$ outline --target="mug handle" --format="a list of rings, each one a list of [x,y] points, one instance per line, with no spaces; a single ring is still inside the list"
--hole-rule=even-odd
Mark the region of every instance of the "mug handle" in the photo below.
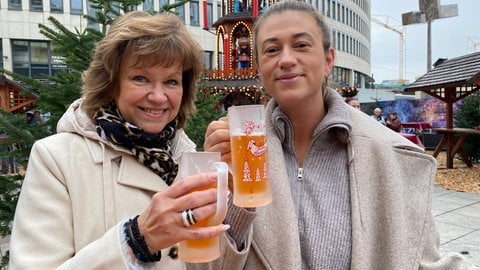
[[[216,168],[218,177],[217,184],[217,208],[214,217],[209,220],[208,226],[213,226],[218,225],[222,223],[226,216],[227,210],[227,205],[228,183],[228,165],[224,162],[214,162],[212,166]]]

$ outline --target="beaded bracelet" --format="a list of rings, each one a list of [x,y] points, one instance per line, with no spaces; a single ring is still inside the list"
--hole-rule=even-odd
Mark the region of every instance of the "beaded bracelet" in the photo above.
[[[138,226],[138,215],[134,218],[125,223],[124,227],[128,245],[130,246],[134,254],[137,259],[143,262],[153,262],[160,261],[161,257],[161,251],[151,254],[143,236],[140,233]]]

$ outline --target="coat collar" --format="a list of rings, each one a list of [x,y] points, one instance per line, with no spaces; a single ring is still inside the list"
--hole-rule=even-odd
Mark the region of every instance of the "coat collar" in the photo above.
[[[157,175],[149,169],[138,162],[135,157],[126,151],[120,151],[117,149],[112,149],[111,147],[101,143],[100,144],[96,141],[87,140],[87,144],[93,159],[96,164],[102,164],[102,166],[107,167],[114,164],[118,164],[118,172],[115,180],[120,184],[153,192],[157,192],[168,187],[168,185]],[[111,168],[104,168],[104,171],[111,171]]]
[[[146,167],[139,163],[136,159],[131,156],[123,156],[120,163],[117,181],[120,184],[149,191],[156,192],[167,188],[168,186],[161,178]]]

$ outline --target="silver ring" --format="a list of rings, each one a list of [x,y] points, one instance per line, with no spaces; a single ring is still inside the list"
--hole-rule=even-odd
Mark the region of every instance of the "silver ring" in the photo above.
[[[183,211],[182,212],[182,219],[185,227],[188,227],[196,223],[196,220],[193,214],[193,209],[187,209]]]

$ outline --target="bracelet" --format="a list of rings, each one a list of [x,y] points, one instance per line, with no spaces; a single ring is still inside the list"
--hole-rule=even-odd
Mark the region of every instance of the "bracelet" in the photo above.
[[[130,246],[134,254],[137,259],[143,262],[153,262],[160,261],[161,257],[161,251],[151,254],[143,236],[140,233],[138,226],[138,215],[134,218],[125,223],[124,227],[124,231],[126,236],[128,245]]]

